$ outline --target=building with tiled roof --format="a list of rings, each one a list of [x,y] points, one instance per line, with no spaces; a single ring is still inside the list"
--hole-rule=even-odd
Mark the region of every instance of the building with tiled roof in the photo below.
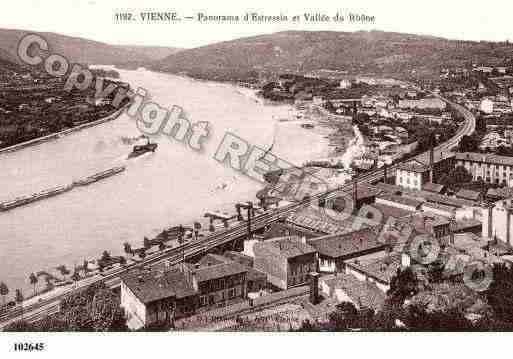
[[[254,262],[254,268],[267,274],[268,282],[280,289],[286,289],[307,283],[308,279],[308,273],[317,271],[317,256],[315,248],[306,243],[306,240],[296,236],[284,237],[255,243],[253,249],[255,257]]]
[[[379,241],[379,236],[382,226],[375,226],[348,233],[323,236],[308,240],[307,243],[316,249],[318,254],[319,268],[321,272],[344,272],[344,262],[350,259],[356,258],[378,252],[384,252],[389,246],[385,243]]]
[[[424,190],[425,183],[436,182],[444,174],[448,173],[453,167],[453,162],[454,154],[449,152],[442,152],[434,151],[432,154],[432,159],[433,163],[431,165],[431,156],[428,150],[427,154],[423,154],[419,157],[399,164],[396,170],[396,179],[395,184],[407,189],[418,190]]]
[[[403,196],[387,194],[388,193],[383,193],[376,197],[376,203],[379,203],[394,207],[400,208],[406,210],[414,211],[419,210],[421,206],[424,202],[423,200],[411,198]]]
[[[135,271],[121,277],[121,305],[124,309],[127,317],[127,325],[132,329],[137,329],[153,325],[157,323],[166,323],[170,324],[175,318],[180,318],[194,312],[196,306],[197,296],[197,284],[187,272],[180,270],[171,270],[166,272],[158,271]]]
[[[488,200],[494,201],[498,201],[504,199],[513,198],[513,188],[509,187],[503,187],[501,188],[491,188],[487,191],[486,196]]]
[[[307,207],[307,208],[292,213],[285,218],[283,222],[288,226],[295,228],[300,232],[303,230],[307,233],[314,233],[317,235],[324,235],[343,232],[347,232],[351,230],[355,217],[347,213],[341,213],[331,209],[321,207],[315,208]]]
[[[441,194],[444,192],[445,188],[445,186],[444,185],[430,182],[425,182],[427,183],[424,183],[422,190],[439,194]]]
[[[391,279],[396,276],[399,270],[407,265],[407,263],[403,263],[401,253],[397,254],[394,254],[376,259],[364,260],[353,259],[346,263],[346,274],[351,274],[361,281],[367,281],[371,283],[375,283],[377,287],[385,293],[390,289]]]
[[[469,200],[474,201],[480,201],[481,197],[481,196],[480,192],[466,189],[461,189],[455,194],[457,198]]]
[[[184,263],[176,267],[163,269],[139,270],[132,271],[121,277],[121,305],[125,310],[128,326],[133,329],[157,325],[169,326],[176,319],[189,316],[195,313],[239,302],[247,297],[247,274],[249,269],[239,263],[220,256],[210,254],[199,263],[195,265]]]
[[[509,187],[513,187],[513,157],[507,156],[501,156],[493,154],[464,152],[466,153],[457,153],[455,158],[457,166],[463,166],[472,176],[473,180],[478,181],[482,180],[487,183],[502,184]]]
[[[382,203],[375,203],[369,206],[373,209],[369,209],[369,211],[372,215],[376,210],[380,215],[378,219],[379,223],[386,223],[389,218],[393,218],[397,219],[406,217],[412,215],[413,211],[400,208],[394,206],[390,206]],[[370,218],[373,219],[375,218]]]
[[[328,297],[336,299],[338,303],[347,302],[351,302],[359,310],[372,309],[370,310],[376,311],[382,308],[386,297],[385,293],[379,289],[375,283],[358,280],[354,275],[342,273],[340,273],[335,276],[324,277],[318,282],[322,293]]]

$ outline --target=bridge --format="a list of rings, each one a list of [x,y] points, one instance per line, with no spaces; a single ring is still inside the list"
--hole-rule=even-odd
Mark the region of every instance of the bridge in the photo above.
[[[197,258],[214,250],[223,251],[227,249],[240,249],[240,245],[248,233],[248,223],[240,223],[232,227],[217,231],[203,238],[148,256],[142,261],[106,274],[104,276],[88,278],[78,282],[76,287],[47,298],[24,308],[16,308],[0,316],[0,329],[14,321],[23,318],[28,321],[35,321],[45,316],[58,311],[60,300],[70,294],[97,282],[102,282],[111,287],[119,286],[121,275],[133,269],[153,265],[166,260],[171,264],[177,264],[186,259]],[[254,232],[262,229],[267,226],[292,213],[308,206],[314,201],[324,201],[338,197],[343,193],[348,194],[352,192],[354,180],[338,188],[321,193],[313,195],[308,199],[267,211],[262,214],[254,216],[251,220],[251,231]],[[462,106],[439,97],[462,114],[465,121],[452,138],[434,148],[435,152],[449,151],[457,145],[463,136],[471,134],[475,129],[475,117],[470,111]],[[369,184],[379,182],[384,177],[384,169],[378,169],[358,177],[358,183]],[[429,157],[429,152],[424,152],[412,158],[424,161]],[[394,171],[401,162],[388,167],[388,171]]]

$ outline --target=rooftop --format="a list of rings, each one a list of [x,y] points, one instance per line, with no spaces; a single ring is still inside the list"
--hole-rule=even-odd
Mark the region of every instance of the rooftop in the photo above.
[[[354,218],[351,216],[344,216],[338,212],[323,208],[314,208],[308,207],[303,210],[292,213],[286,219],[286,221],[300,227],[313,230],[321,233],[328,234],[346,232],[348,228],[351,228]],[[341,218],[346,217],[348,218]]]
[[[416,199],[406,197],[397,195],[393,195],[384,193],[385,194],[380,194],[377,198],[388,201],[397,203],[416,208],[420,207],[424,201]]]
[[[498,199],[505,199],[513,197],[513,188],[508,187],[505,187],[501,188],[492,188],[487,191],[487,196],[492,197]]]
[[[397,218],[401,218],[406,217],[412,214],[412,212],[411,211],[396,207],[385,205],[387,204],[379,203],[374,203],[368,206],[375,208],[383,215],[383,220],[385,220],[390,217]]]
[[[196,272],[197,281],[200,282],[206,281],[218,278],[222,278],[230,276],[244,273],[248,271],[246,267],[239,263],[229,260],[226,262],[204,267],[200,267]]]
[[[386,284],[390,284],[391,279],[397,274],[397,270],[401,268],[401,254],[393,254],[382,258],[372,259],[368,261],[360,261],[357,259],[349,261],[347,264],[354,269],[371,277],[381,282]]]
[[[428,202],[427,202],[423,204],[423,208],[425,211],[430,212],[430,209],[436,209],[447,212],[452,213],[455,211],[455,208],[456,207],[443,204]]]
[[[461,189],[456,193],[456,197],[459,198],[475,201],[478,201],[480,197],[480,192],[465,189]]]
[[[469,152],[462,153],[456,153],[456,160],[470,161],[489,164],[495,164],[502,165],[513,166],[513,157],[496,155],[496,154],[475,153]]]
[[[423,190],[440,194],[444,189],[444,185],[439,184],[430,182],[427,182],[422,185]]]
[[[307,254],[315,253],[316,249],[310,245],[304,242],[297,236],[289,236],[287,237],[280,237],[269,240],[263,242],[259,242],[255,243],[255,247],[259,246],[261,247],[265,247],[269,249],[278,255],[288,258],[292,258],[300,256]]]
[[[403,188],[399,186],[394,185],[381,182],[375,185],[377,188],[392,194],[399,194],[403,192]]]
[[[146,304],[152,302],[162,299],[171,297],[182,298],[194,295],[196,293],[191,283],[188,281],[187,276],[184,272],[177,269],[172,269],[167,271],[145,271],[139,270],[122,276],[122,280],[125,284],[140,301]]]
[[[377,240],[382,226],[377,226],[369,228],[365,228],[361,230],[353,232],[342,234],[329,235],[308,240],[308,244],[315,248],[319,254],[333,258],[344,257],[372,250],[377,250],[384,249],[387,245]]]
[[[360,307],[376,310],[380,309],[385,300],[386,296],[375,284],[365,281],[359,281],[355,276],[348,274],[344,274],[342,273],[323,280],[330,288],[332,290],[340,289],[344,291],[351,301]]]
[[[426,165],[415,160],[412,160],[412,161],[400,163],[397,167],[397,169],[398,169],[410,172],[423,173],[429,171],[429,167]]]

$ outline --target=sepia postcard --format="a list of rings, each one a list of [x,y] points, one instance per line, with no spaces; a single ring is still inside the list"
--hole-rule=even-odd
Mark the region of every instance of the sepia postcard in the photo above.
[[[0,357],[14,358],[24,352],[56,358],[73,356],[227,355],[236,357],[358,355],[373,356],[404,349],[410,355],[427,355],[452,346],[475,355],[497,346],[473,340],[477,332],[513,332],[513,51],[512,4],[506,1],[297,1],[219,2],[197,1],[74,0],[68,1],[4,0],[0,21]],[[438,346],[428,332],[437,332]]]

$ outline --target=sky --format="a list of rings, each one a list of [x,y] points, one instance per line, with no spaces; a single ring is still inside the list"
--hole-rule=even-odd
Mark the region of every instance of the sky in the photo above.
[[[146,45],[190,48],[243,37],[289,30],[326,30],[337,31],[378,30],[430,35],[466,40],[513,41],[513,27],[511,23],[513,3],[509,0],[466,1],[434,0],[417,1],[393,0],[317,0],[313,1],[287,0],[257,0],[252,2],[213,0],[188,0],[184,1],[154,0],[21,0],[11,1],[3,0],[0,16],[0,28],[5,28],[55,32],[66,35],[81,37],[118,45]],[[263,15],[286,15],[290,17],[308,12],[333,16],[337,13],[363,14],[376,17],[374,23],[314,23],[302,21],[297,23],[242,23],[230,24],[202,23],[192,20],[175,23],[144,22],[139,19],[128,23],[116,21],[115,14],[130,12],[139,18],[139,12],[154,12],[163,11],[176,12],[181,16],[197,16],[198,12],[210,15],[243,15],[248,12],[256,12]]]

